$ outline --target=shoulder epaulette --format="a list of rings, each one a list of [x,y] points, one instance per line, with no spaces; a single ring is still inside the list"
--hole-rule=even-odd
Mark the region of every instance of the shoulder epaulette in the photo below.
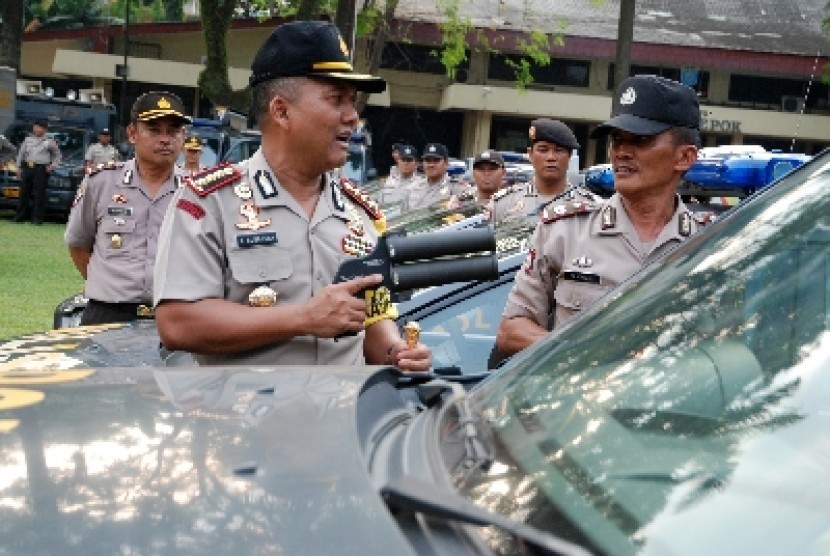
[[[89,168],[86,172],[88,176],[94,175],[104,170],[109,170],[121,168],[125,164],[121,162],[110,161],[106,163],[100,163],[94,166]]]
[[[184,177],[184,183],[196,193],[199,197],[204,197],[230,184],[235,183],[242,179],[242,173],[229,163],[223,163],[218,165],[201,170],[189,176]]]
[[[499,200],[517,191],[521,190],[521,186],[518,184],[514,184],[500,190],[493,194],[492,198],[494,202]]]
[[[364,191],[347,178],[341,176],[340,183],[341,191],[352,201],[364,209],[373,220],[383,220],[384,216],[378,204]]]
[[[568,218],[581,214],[586,214],[597,210],[598,206],[596,203],[581,201],[571,201],[567,202],[559,203],[549,205],[542,211],[541,220],[545,223],[549,223]]]

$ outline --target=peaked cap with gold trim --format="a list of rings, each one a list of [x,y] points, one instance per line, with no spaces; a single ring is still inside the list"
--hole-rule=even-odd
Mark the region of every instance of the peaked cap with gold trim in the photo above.
[[[146,93],[138,97],[134,103],[131,110],[131,121],[136,122],[145,122],[164,117],[172,117],[177,119],[184,123],[191,123],[191,118],[187,116],[182,100],[176,95],[172,93],[161,91],[155,91]]]
[[[260,83],[280,77],[303,76],[314,76],[346,81],[356,86],[359,91],[371,93],[379,93],[385,91],[386,83],[381,77],[355,73],[350,60],[349,49],[335,25],[322,21],[294,21],[277,26],[256,54],[251,67],[252,72],[249,82],[252,88]]]

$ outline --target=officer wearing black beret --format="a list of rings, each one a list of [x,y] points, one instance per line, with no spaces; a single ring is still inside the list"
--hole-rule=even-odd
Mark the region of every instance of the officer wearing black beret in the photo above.
[[[333,284],[335,274],[342,261],[370,253],[386,222],[375,201],[336,172],[347,160],[349,139],[359,121],[354,104],[358,91],[377,93],[386,89],[383,78],[354,72],[346,43],[334,25],[320,21],[298,21],[277,26],[258,51],[251,66],[252,108],[262,134],[261,148],[249,159],[236,166],[227,165],[206,169],[188,178],[164,225],[156,271],[155,303],[159,333],[167,349],[193,352],[200,364],[393,364],[404,370],[425,371],[431,366],[430,350],[422,344],[411,347],[401,338],[394,320],[397,314],[387,292],[377,287],[382,277],[375,275]]]
[[[557,120],[541,118],[532,121],[528,131],[529,146],[527,152],[534,171],[533,178],[529,183],[515,184],[496,193],[493,197],[491,212],[491,219],[495,224],[518,218],[524,218],[533,224],[537,220],[543,207],[555,199],[562,197],[567,197],[572,200],[596,201],[597,197],[584,188],[579,188],[569,183],[567,174],[573,151],[580,147],[575,136],[568,126]]]
[[[135,319],[152,317],[153,269],[162,221],[180,183],[181,171],[176,164],[184,139],[184,125],[191,121],[180,98],[170,92],[149,92],[138,97],[131,109],[131,120],[126,130],[128,138],[135,148],[135,157],[125,162],[112,161],[92,167],[79,187],[64,235],[71,258],[86,282],[85,293],[89,300],[82,316],[81,324],[95,324],[130,321]]]
[[[638,75],[624,80],[615,92],[611,117],[592,132],[592,136],[608,135],[616,192],[610,199],[597,202],[570,200],[555,201],[546,206],[530,241],[528,259],[517,275],[506,305],[497,338],[497,349],[504,355],[510,355],[530,345],[567,320],[648,263],[658,258],[694,233],[705,221],[700,221],[685,207],[675,190],[683,174],[696,161],[699,142],[699,108],[695,91],[680,83],[652,75]],[[559,139],[567,142],[569,138],[559,129]]]

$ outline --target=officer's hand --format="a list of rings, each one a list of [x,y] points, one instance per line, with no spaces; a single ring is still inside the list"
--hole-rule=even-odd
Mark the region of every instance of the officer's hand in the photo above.
[[[429,371],[432,365],[431,352],[430,348],[422,343],[418,343],[415,348],[409,348],[403,339],[399,342],[395,343],[387,360],[387,363],[395,366],[401,370],[412,372],[424,372]]]
[[[354,296],[357,292],[379,284],[382,280],[382,275],[377,274],[326,286],[309,300],[303,308],[308,324],[308,332],[314,336],[330,338],[349,332],[358,332],[364,329],[364,323],[366,316],[366,302],[362,299]]]

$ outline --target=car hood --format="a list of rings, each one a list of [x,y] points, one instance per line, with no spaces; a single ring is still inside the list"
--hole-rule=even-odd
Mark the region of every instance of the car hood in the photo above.
[[[96,368],[104,352],[119,352],[119,332],[128,332],[143,349],[156,342],[151,326],[117,325],[111,328],[85,327],[33,336],[0,344],[0,508],[0,553],[47,553],[306,554],[403,554],[412,552],[372,484],[359,446],[356,405],[362,383],[381,368],[361,367],[207,367],[168,368],[147,364],[129,367]]]

